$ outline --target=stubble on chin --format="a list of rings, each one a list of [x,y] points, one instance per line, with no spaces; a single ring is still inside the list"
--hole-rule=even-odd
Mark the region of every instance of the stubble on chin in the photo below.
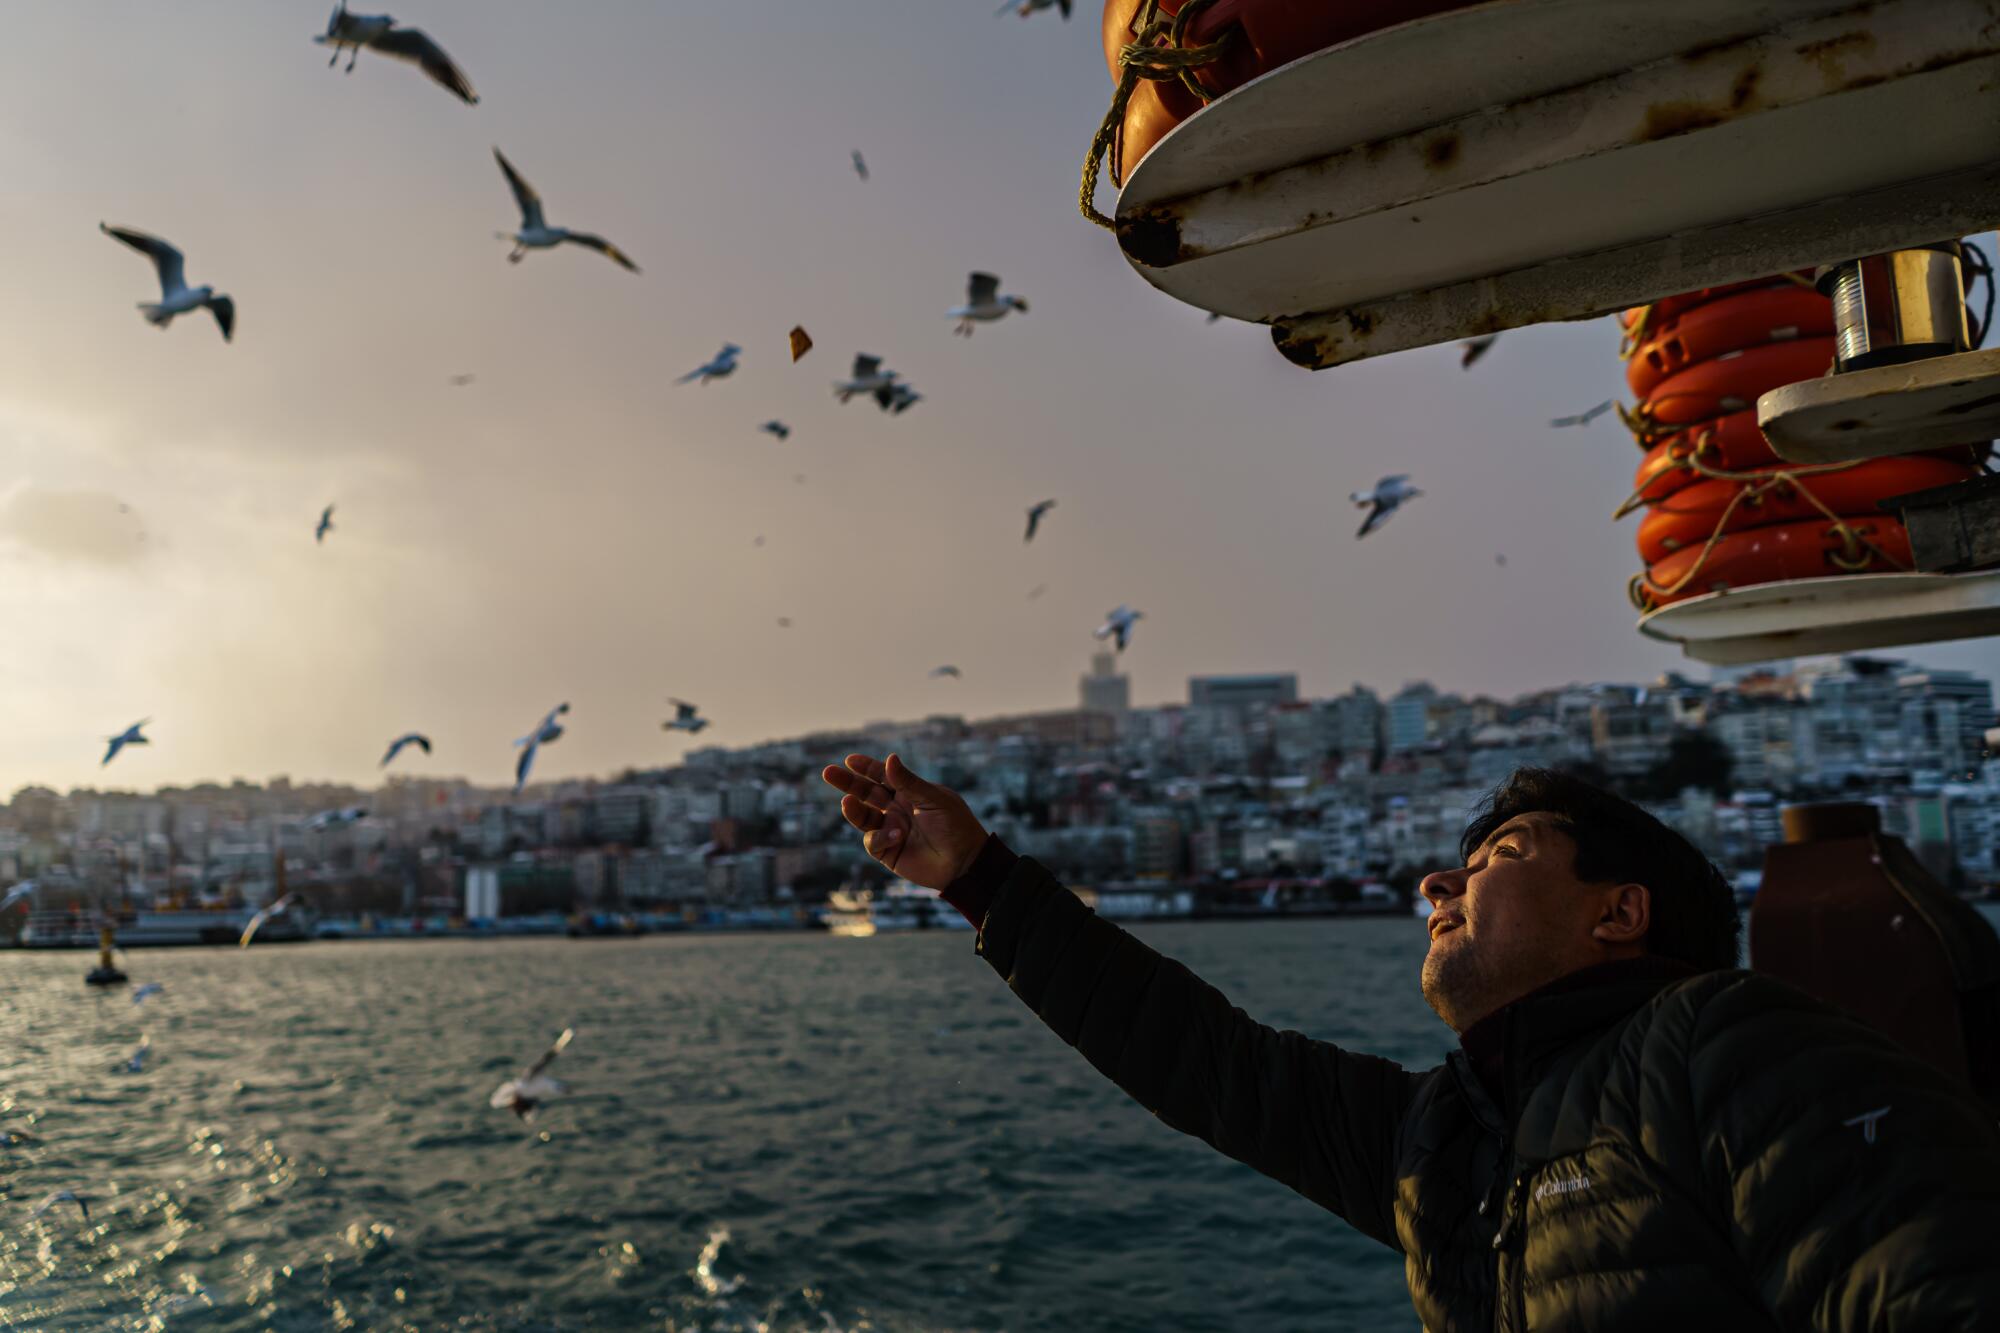
[[[1456,947],[1440,950],[1434,942],[1422,965],[1420,984],[1425,1000],[1437,1015],[1455,1031],[1463,1032],[1477,1017],[1485,980],[1479,960],[1460,942]]]

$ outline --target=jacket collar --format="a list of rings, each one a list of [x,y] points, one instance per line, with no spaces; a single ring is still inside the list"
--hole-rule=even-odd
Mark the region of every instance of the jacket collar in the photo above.
[[[1697,974],[1697,968],[1674,959],[1647,955],[1585,967],[1544,985],[1472,1025],[1459,1036],[1465,1063],[1485,1092],[1511,1112],[1518,1098],[1517,1092],[1547,1059],[1578,1039],[1605,1028],[1634,1011],[1668,985]]]

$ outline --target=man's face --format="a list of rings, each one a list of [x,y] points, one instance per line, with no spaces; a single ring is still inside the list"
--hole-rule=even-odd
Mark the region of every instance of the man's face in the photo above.
[[[1603,911],[1601,896],[1575,877],[1575,842],[1547,814],[1532,813],[1504,822],[1476,851],[1465,867],[1435,872],[1424,879],[1419,890],[1433,905],[1430,946],[1420,977],[1425,1000],[1457,1032],[1544,984],[1601,959],[1602,953],[1591,934]]]

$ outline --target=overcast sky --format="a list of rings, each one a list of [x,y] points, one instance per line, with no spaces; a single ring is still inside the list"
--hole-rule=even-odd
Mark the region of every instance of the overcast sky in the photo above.
[[[322,2],[81,0],[13,13],[0,63],[0,223],[9,242],[0,398],[0,794],[29,782],[137,787],[236,777],[371,781],[388,737],[421,728],[438,747],[408,771],[508,781],[512,741],[559,700],[573,703],[569,734],[541,757],[538,778],[672,762],[689,742],[659,729],[669,694],[700,702],[721,745],[939,710],[979,715],[1070,706],[1104,612],[1126,601],[1147,613],[1123,659],[1139,703],[1183,698],[1190,673],[1287,670],[1313,695],[1427,678],[1456,691],[1514,692],[1573,680],[1649,678],[1683,660],[1632,631],[1633,522],[1610,522],[1639,456],[1614,421],[1552,434],[1544,422],[1623,390],[1609,322],[1512,332],[1470,373],[1443,347],[1315,374],[1286,364],[1260,328],[1217,324],[1153,291],[1073,206],[1079,161],[1110,93],[1093,13],[995,18],[987,0],[524,3],[516,0],[411,0],[394,11],[448,47],[484,97],[466,108],[408,67],[365,54],[352,77],[325,68]],[[133,309],[157,294],[147,262],[97,232],[100,219],[160,233],[239,307],[233,346],[200,314],[156,332]],[[574,247],[504,262],[515,210],[490,154],[497,143],[544,195],[552,222],[603,232],[644,267],[637,277]],[[925,395],[900,418],[832,400],[828,385],[857,350],[881,354]],[[1033,310],[958,340],[945,317],[973,267],[994,270]],[[1426,494],[1362,545],[1346,492],[1409,472]],[[729,340],[747,349],[735,378],[703,387],[672,382]],[[100,771],[103,738],[148,715],[153,742]],[[1992,642],[1921,650],[1923,661],[1995,671]],[[1022,546],[1023,507],[1058,499],[1033,546]],[[819,346],[793,366],[784,334],[798,322]],[[311,531],[324,504],[338,506],[323,548]],[[772,416],[795,428],[785,444],[755,430]]]

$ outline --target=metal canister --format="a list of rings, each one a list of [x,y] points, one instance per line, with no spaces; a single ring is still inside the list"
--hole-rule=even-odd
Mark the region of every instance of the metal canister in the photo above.
[[[1970,341],[1959,243],[1946,242],[1871,256],[1822,268],[1816,275],[1817,287],[1832,298],[1836,327],[1836,370],[1846,372],[1968,351]]]

